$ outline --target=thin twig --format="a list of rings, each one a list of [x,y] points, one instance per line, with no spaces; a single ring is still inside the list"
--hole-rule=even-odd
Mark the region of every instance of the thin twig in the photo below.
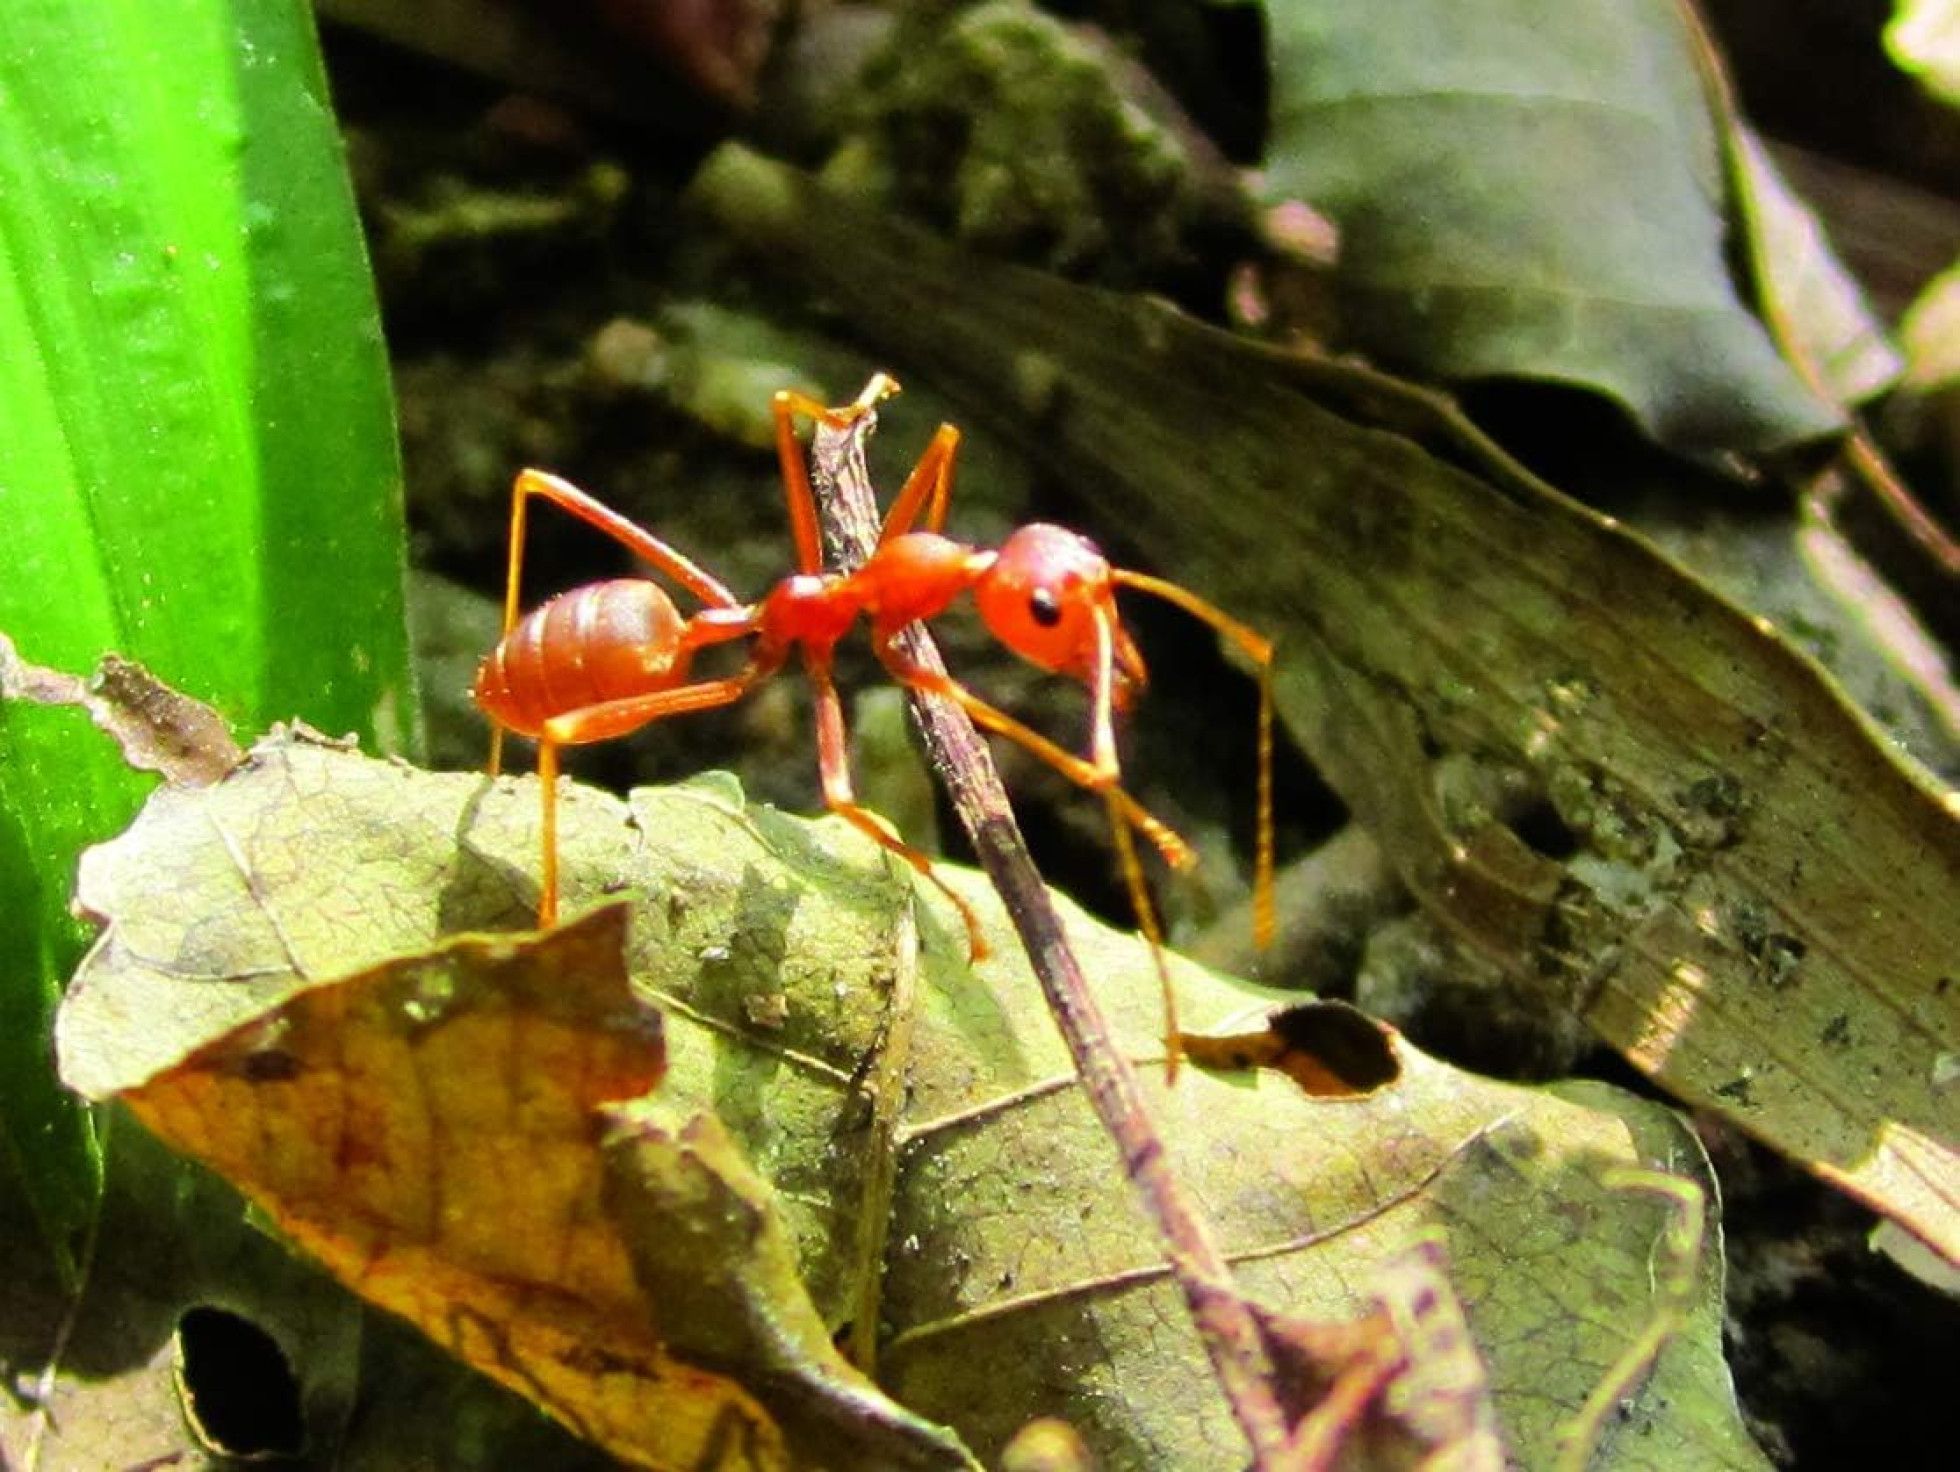
[[[933,763],[1018,934],[1070,1053],[1088,1099],[1118,1149],[1125,1170],[1162,1238],[1170,1265],[1233,1413],[1253,1449],[1253,1467],[1274,1468],[1284,1463],[1289,1435],[1265,1342],[1250,1306],[1237,1289],[1207,1226],[1172,1171],[1160,1138],[1146,1112],[1133,1068],[1117,1047],[1066,940],[1048,893],[1025,847],[986,746],[965,713],[945,698],[910,691],[911,706]],[[846,566],[856,566],[869,556],[876,539],[879,516],[862,448],[875,417],[867,413],[845,429],[817,428],[810,466],[825,535]],[[937,672],[945,669],[930,635],[916,624],[898,640],[907,657]]]

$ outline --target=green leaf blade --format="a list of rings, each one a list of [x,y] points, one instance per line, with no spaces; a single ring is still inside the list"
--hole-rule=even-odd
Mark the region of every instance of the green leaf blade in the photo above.
[[[250,249],[252,389],[258,470],[264,485],[282,490],[263,499],[260,556],[281,578],[266,593],[269,639],[263,655],[263,721],[302,715],[332,731],[352,730],[392,751],[418,745],[400,589],[403,577],[402,489],[381,325],[320,59],[305,8],[280,6],[233,61],[244,115],[253,122],[241,152],[241,187]],[[308,624],[307,610],[334,609],[346,618],[348,591],[387,588],[385,616],[356,618],[346,640],[323,639]],[[320,249],[306,216],[328,204],[342,228],[332,251]]]
[[[1669,7],[1589,4],[1561,7],[1551,23],[1542,8],[1506,0],[1382,7],[1326,1],[1274,8],[1274,145],[1266,167],[1270,200],[1301,199],[1332,217],[1343,233],[1339,285],[1347,330],[1371,354],[1447,377],[1523,376],[1568,382],[1616,397],[1654,437],[1682,450],[1757,449],[1831,431],[1840,417],[1801,385],[1737,295],[1724,258],[1724,200],[1719,148],[1686,39]]]
[[[294,716],[405,750],[417,734],[401,607],[400,488],[377,314],[306,8],[288,0],[175,0],[95,6],[25,0],[0,14],[0,420],[0,521],[9,531],[0,584],[0,625],[30,661],[83,671],[112,649],[137,659],[247,728]],[[0,1135],[59,1258],[66,1258],[97,1184],[84,1116],[58,1092],[48,1065],[46,1017],[86,937],[66,911],[77,853],[125,823],[150,783],[78,733],[77,715],[11,706],[0,711],[0,882],[19,903],[0,936]]]

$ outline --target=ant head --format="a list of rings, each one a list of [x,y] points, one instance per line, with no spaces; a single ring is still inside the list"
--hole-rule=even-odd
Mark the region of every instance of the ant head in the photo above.
[[[1054,525],[1035,523],[1014,530],[975,585],[974,597],[982,619],[995,638],[1033,664],[1094,685],[1102,642],[1097,624],[1105,626],[1112,667],[1112,701],[1121,710],[1147,678],[1142,658],[1121,624],[1114,600],[1115,581],[1110,563],[1093,543],[1076,533]]]

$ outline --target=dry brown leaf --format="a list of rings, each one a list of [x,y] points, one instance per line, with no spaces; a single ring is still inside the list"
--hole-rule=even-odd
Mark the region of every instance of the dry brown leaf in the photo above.
[[[627,913],[613,906],[530,945],[465,937],[426,957],[389,964],[301,994],[123,1095],[134,1113],[168,1142],[212,1166],[268,1208],[289,1236],[362,1294],[414,1322],[453,1353],[537,1401],[590,1439],[620,1449],[657,1440],[685,1453],[666,1465],[691,1466],[714,1439],[734,1432],[785,1460],[767,1417],[736,1385],[674,1362],[659,1343],[624,1250],[601,1207],[603,1181],[596,1135],[597,1107],[650,1089],[661,1071],[658,1016],[632,997],[619,962]]]
[[[665,1469],[818,1466],[821,1442],[787,1436],[764,1403],[773,1387],[737,1354],[712,1366],[685,1357],[699,1304],[675,1298],[676,1278],[651,1294],[636,1277],[630,1244],[606,1202],[619,1177],[602,1146],[602,1106],[646,1094],[662,1071],[658,1013],[631,994],[622,965],[628,908],[614,904],[535,940],[462,937],[436,950],[304,991],[121,1097],[163,1139],[218,1170],[271,1212],[286,1233],[364,1297],[410,1320],[447,1349],[633,1465]],[[869,1442],[886,1466],[964,1466],[952,1444],[908,1445],[919,1425],[901,1412],[888,1417],[886,1440]],[[838,1358],[821,1332],[798,1347],[863,1407],[895,1410]],[[770,1303],[786,1318],[802,1295],[792,1275],[769,1281]],[[644,1230],[675,1232],[686,1214],[676,1207]],[[658,1172],[625,1171],[626,1184],[651,1191]],[[693,1260],[702,1269],[719,1261],[712,1241]]]
[[[10,638],[0,633],[0,698],[80,708],[121,747],[125,761],[136,770],[156,771],[175,784],[204,785],[218,780],[244,757],[223,721],[211,708],[163,684],[141,666],[114,654],[104,656],[94,677],[86,679],[21,660]]]

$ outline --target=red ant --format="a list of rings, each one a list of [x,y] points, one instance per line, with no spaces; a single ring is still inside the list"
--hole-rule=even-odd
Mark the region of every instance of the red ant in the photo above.
[[[1120,621],[1113,594],[1119,585],[1163,597],[1211,625],[1255,662],[1260,688],[1258,834],[1255,924],[1263,943],[1272,930],[1271,643],[1187,590],[1145,574],[1113,567],[1090,541],[1057,525],[1031,524],[1015,530],[998,550],[978,548],[941,536],[960,433],[942,424],[908,477],[882,526],[874,555],[855,572],[822,571],[816,507],[795,426],[798,415],[838,429],[854,424],[899,386],[879,373],[854,404],[832,410],[795,391],[775,394],[772,418],[799,570],[747,605],[687,557],[565,480],[532,468],[519,473],[514,486],[503,636],[476,673],[473,698],[495,725],[490,771],[498,771],[504,729],[536,739],[543,806],[540,928],[556,921],[558,894],[555,794],[559,747],[617,738],[659,719],[731,704],[779,670],[797,645],[814,693],[820,773],[826,806],[931,881],[959,909],[975,960],[987,953],[977,915],[932,869],[931,861],[856,802],[847,761],[844,716],[832,673],[834,647],[861,615],[870,617],[873,651],[897,682],[954,699],[980,726],[1013,740],[1075,783],[1105,795],[1140,924],[1154,944],[1158,930],[1130,839],[1131,826],[1144,833],[1174,868],[1193,864],[1192,850],[1122,788],[1112,722],[1146,683],[1145,663]],[[893,643],[906,626],[935,617],[968,589],[989,632],[1033,664],[1084,683],[1091,701],[1090,757],[1078,757],[991,705],[950,677],[913,664]],[[518,618],[527,502],[540,495],[612,537],[701,600],[706,607],[684,619],[661,586],[642,578],[605,581],[570,590]],[[727,677],[690,679],[691,660],[705,647],[752,639],[743,668]]]

